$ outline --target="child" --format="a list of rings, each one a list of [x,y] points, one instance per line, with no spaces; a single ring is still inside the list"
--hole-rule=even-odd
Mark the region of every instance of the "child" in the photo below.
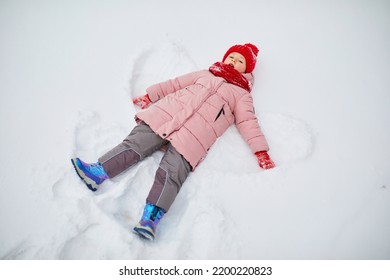
[[[261,168],[268,169],[275,166],[267,152],[269,148],[254,112],[251,91],[253,79],[252,72],[255,66],[258,53],[258,49],[254,44],[233,45],[224,55],[222,62],[216,62],[207,70],[190,73],[149,87],[145,96],[134,98],[133,103],[145,109],[136,114],[137,125],[123,142],[99,158],[97,163],[91,164],[86,163],[77,158],[71,159],[77,173],[90,190],[96,191],[101,183],[107,179],[114,177],[164,146],[168,147],[156,172],[154,182],[146,201],[146,205],[139,223],[132,229],[141,236],[151,240],[155,239],[157,225],[174,201],[180,189],[190,172],[194,170],[205,157],[212,144],[234,123],[256,157]]]

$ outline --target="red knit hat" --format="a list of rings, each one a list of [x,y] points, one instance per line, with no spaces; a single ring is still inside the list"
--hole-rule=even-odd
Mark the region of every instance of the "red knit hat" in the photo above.
[[[229,48],[227,52],[225,54],[222,60],[223,62],[230,53],[235,52],[239,53],[245,57],[246,63],[246,73],[251,73],[254,69],[256,64],[257,56],[259,52],[259,50],[255,45],[249,43],[242,45],[235,45]]]

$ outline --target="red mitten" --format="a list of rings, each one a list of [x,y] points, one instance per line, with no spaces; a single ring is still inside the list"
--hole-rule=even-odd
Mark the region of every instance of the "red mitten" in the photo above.
[[[255,153],[256,157],[257,157],[259,166],[264,169],[269,169],[275,167],[275,163],[272,160],[267,152],[268,151],[260,151]]]
[[[148,107],[152,102],[148,94],[146,94],[146,95],[132,99],[133,103],[138,106],[142,108],[140,109],[144,109]]]

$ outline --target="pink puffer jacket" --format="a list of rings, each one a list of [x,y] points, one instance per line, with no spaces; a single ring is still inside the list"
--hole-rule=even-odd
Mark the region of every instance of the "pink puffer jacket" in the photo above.
[[[187,74],[149,87],[147,92],[154,103],[148,108],[138,113],[137,117],[146,123],[159,135],[163,138],[169,140],[176,149],[190,164],[194,169],[205,156],[212,145],[228,128],[231,124],[235,123],[240,133],[251,149],[253,153],[260,151],[268,151],[268,145],[254,113],[253,102],[251,94],[242,88],[226,82],[223,78],[214,76],[210,71],[204,70]],[[253,76],[249,74],[244,74],[248,81],[253,82]]]

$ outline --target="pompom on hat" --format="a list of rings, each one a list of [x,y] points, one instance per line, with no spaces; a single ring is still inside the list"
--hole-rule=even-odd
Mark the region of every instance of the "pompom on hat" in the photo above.
[[[239,53],[245,57],[246,63],[246,69],[245,73],[251,73],[254,69],[256,64],[257,58],[258,52],[259,54],[259,49],[254,45],[250,43],[246,43],[248,44],[240,45],[235,45],[229,48],[227,52],[225,54],[222,60],[223,62],[230,53],[235,52]]]

